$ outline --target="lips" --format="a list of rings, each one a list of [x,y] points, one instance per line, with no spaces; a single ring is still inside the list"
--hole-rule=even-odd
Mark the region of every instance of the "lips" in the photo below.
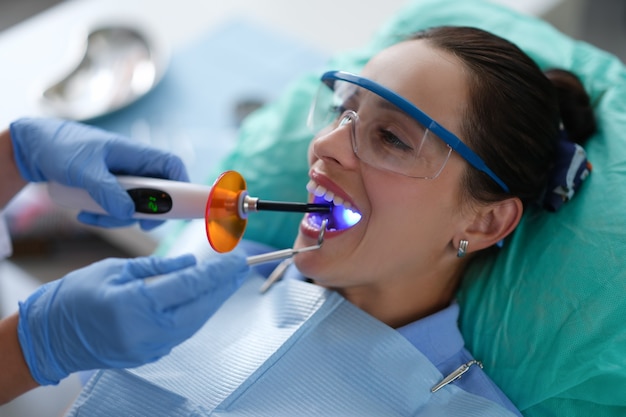
[[[348,229],[358,223],[361,218],[361,214],[354,208],[350,202],[324,187],[311,180],[307,185],[307,190],[314,196],[313,203],[331,203],[332,209],[330,213],[309,213],[307,216],[308,223],[319,229],[324,219],[328,220],[327,230],[332,231],[339,231]]]

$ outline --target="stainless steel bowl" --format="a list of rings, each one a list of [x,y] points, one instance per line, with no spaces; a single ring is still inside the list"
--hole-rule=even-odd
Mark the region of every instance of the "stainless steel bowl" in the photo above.
[[[76,120],[88,120],[115,111],[133,102],[147,93],[161,80],[167,64],[167,54],[163,45],[150,38],[140,30],[129,26],[118,26],[112,25],[95,29],[88,34],[84,47],[82,58],[75,68],[62,78],[45,89],[41,96],[41,104],[45,113],[54,116]]]

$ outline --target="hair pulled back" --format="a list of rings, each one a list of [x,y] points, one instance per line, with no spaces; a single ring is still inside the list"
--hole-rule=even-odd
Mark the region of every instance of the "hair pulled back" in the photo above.
[[[468,73],[470,100],[462,126],[462,138],[510,188],[510,193],[506,193],[484,173],[468,168],[464,179],[467,196],[477,201],[488,202],[496,201],[513,196],[519,197],[525,205],[538,200],[544,191],[555,157],[556,148],[561,122],[571,138],[582,144],[595,130],[595,121],[588,96],[578,78],[570,72],[562,70],[553,70],[544,74],[535,62],[514,44],[498,36],[477,28],[445,26],[428,29],[414,35],[411,39],[423,39],[435,47],[453,55],[462,61]]]

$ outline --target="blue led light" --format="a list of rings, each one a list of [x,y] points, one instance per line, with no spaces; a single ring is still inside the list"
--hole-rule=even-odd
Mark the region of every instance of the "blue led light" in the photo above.
[[[325,218],[329,220],[327,228],[329,230],[344,230],[353,226],[359,222],[362,216],[357,211],[341,206],[337,206],[333,205],[332,211],[328,214],[310,213],[309,216],[318,227],[321,227],[322,222]],[[321,197],[314,197],[314,203],[329,203]]]
[[[350,209],[346,209],[342,207],[340,208],[343,208],[342,213],[341,212],[343,222],[342,223],[346,225],[348,227],[350,227],[354,225],[359,222],[361,218],[361,214],[357,212]],[[336,206],[335,209],[337,208]]]

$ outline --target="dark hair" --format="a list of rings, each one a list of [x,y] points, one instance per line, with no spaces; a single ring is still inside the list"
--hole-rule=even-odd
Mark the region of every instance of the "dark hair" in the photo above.
[[[561,121],[570,137],[582,144],[595,130],[595,121],[588,96],[578,78],[570,72],[562,70],[553,70],[544,74],[535,62],[519,48],[507,40],[478,28],[445,26],[428,29],[414,35],[411,39],[424,39],[432,45],[454,55],[463,62],[469,73],[469,106],[462,125],[462,138],[510,188],[510,193],[506,193],[485,174],[473,169],[468,169],[464,179],[467,196],[479,201],[487,202],[496,201],[512,196],[518,196],[525,205],[536,200],[542,195],[555,157],[556,146]]]

